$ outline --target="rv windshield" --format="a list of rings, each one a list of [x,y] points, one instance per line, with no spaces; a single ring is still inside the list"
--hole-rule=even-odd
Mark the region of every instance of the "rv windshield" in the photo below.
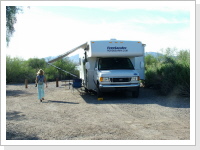
[[[100,70],[110,70],[125,69],[129,69],[133,70],[134,68],[132,63],[129,58],[101,58],[99,59],[98,68]]]

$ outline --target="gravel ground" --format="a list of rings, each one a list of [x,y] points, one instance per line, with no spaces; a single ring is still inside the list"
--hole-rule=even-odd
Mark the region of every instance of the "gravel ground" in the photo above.
[[[166,97],[158,95],[155,90],[141,88],[139,98],[133,98],[127,93],[123,94],[119,93],[113,93],[105,94],[103,101],[98,101],[95,94],[87,94],[80,90],[73,89],[69,89],[69,87],[62,86],[60,81],[60,87],[56,87],[55,82],[50,82],[48,88],[45,88],[46,97],[42,103],[37,100],[37,89],[34,84],[29,84],[27,90],[23,84],[14,84],[6,86],[6,139],[9,140],[190,140],[190,105],[189,98],[176,97],[174,94]]]

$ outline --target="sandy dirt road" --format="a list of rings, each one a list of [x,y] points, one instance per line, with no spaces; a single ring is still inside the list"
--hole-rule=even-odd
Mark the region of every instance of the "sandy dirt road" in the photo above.
[[[133,98],[127,93],[123,94],[117,93],[113,93],[105,94],[103,101],[98,101],[96,95],[92,94],[88,94],[81,91],[73,90],[63,86],[55,87],[55,82],[50,82],[48,88],[45,88],[46,99],[41,103],[37,99],[37,90],[34,84],[29,84],[27,90],[23,84],[6,85],[6,136],[7,140],[190,140],[190,103],[188,98],[178,97],[171,95],[167,97],[159,96],[154,90],[141,88],[139,98]]]

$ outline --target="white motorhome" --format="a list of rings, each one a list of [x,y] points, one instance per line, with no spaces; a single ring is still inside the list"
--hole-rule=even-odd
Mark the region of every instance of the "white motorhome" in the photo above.
[[[85,49],[79,54],[80,74],[80,78],[84,87],[86,91],[96,91],[98,96],[98,97],[102,97],[102,92],[121,91],[128,91],[132,92],[132,97],[138,97],[139,93],[140,84],[140,80],[145,80],[144,69],[144,50],[145,44],[143,44],[139,41],[128,41],[112,39],[111,40],[93,41],[88,42],[81,45],[62,55],[50,62],[57,60],[66,56],[71,53],[80,48]]]

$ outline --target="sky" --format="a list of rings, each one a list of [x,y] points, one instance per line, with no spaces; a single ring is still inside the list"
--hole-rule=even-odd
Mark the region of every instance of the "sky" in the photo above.
[[[42,58],[52,56],[57,56],[86,42],[92,40],[109,40],[112,38],[119,40],[127,40],[140,41],[144,44],[146,44],[145,51],[148,52],[160,52],[161,49],[172,48],[176,47],[179,50],[184,49],[191,50],[191,12],[194,11],[194,3],[181,1],[177,2],[163,2],[155,1],[149,2],[125,1],[127,2],[120,1],[102,2],[98,1],[92,2],[86,2],[68,2],[61,5],[58,3],[54,4],[48,3],[37,3],[37,5],[30,3],[24,3],[23,12],[17,15],[17,22],[15,25],[15,32],[8,47],[6,49],[6,55],[13,57],[20,57],[25,59],[34,58],[32,57]],[[30,5],[30,9],[26,7]]]

